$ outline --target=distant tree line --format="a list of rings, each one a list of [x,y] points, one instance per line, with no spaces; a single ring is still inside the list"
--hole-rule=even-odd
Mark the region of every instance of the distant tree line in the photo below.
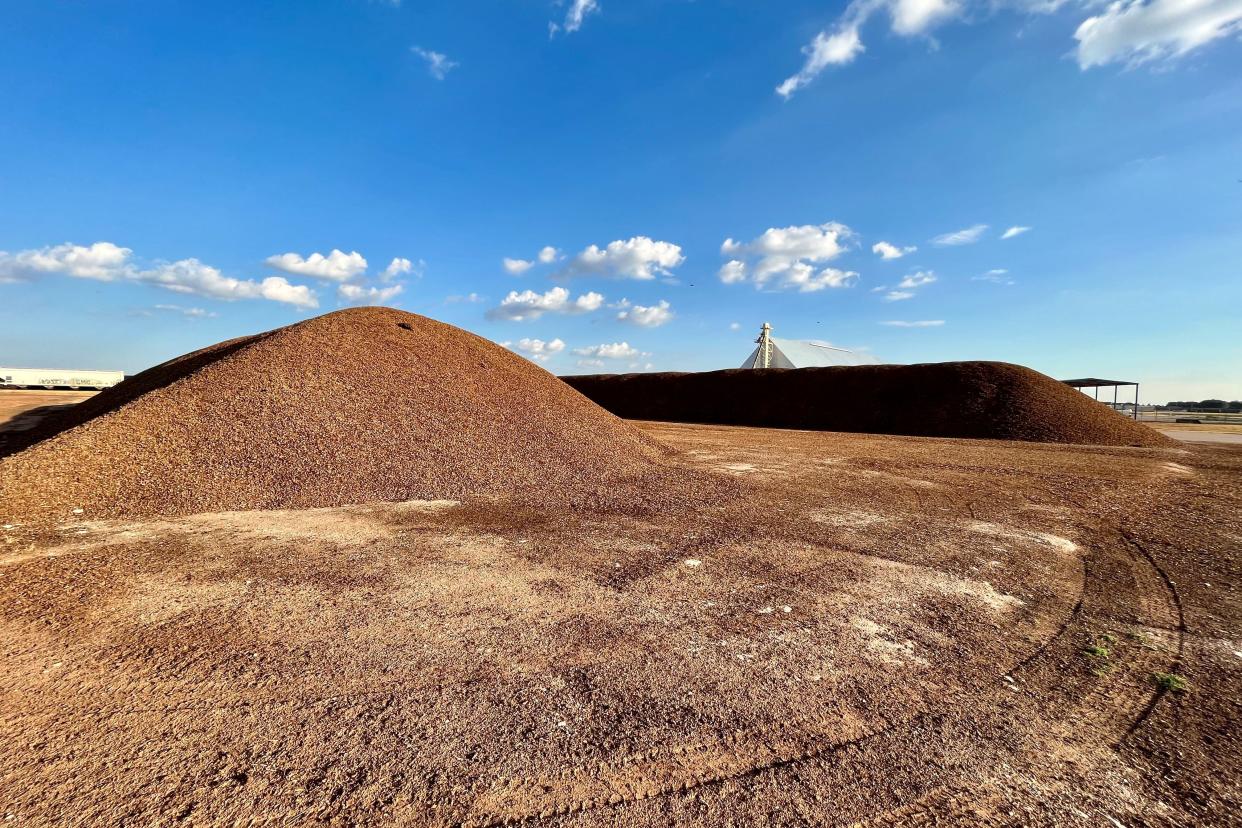
[[[1220,399],[1208,399],[1199,401],[1171,401],[1165,404],[1162,408],[1178,410],[1201,410],[1242,411],[1242,401],[1235,400],[1226,402]]]

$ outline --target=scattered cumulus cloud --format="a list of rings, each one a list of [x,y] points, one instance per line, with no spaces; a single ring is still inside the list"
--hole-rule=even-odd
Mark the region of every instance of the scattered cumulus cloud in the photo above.
[[[524,273],[534,266],[534,262],[527,260],[506,257],[502,259],[502,265],[504,269],[508,274],[516,276]]]
[[[980,240],[989,227],[987,224],[977,224],[964,229],[939,235],[932,240],[937,246],[958,246],[972,244]]]
[[[517,351],[538,362],[546,362],[554,355],[564,350],[566,345],[561,339],[557,338],[547,341],[535,338],[524,338],[517,341],[512,347]]]
[[[757,288],[787,289],[808,292],[851,286],[857,278],[857,272],[817,266],[838,257],[855,235],[849,228],[836,222],[822,224],[771,228],[747,244],[729,238],[722,244],[721,253],[732,258],[719,269],[718,276],[723,283],[731,284],[750,280]]]
[[[479,303],[484,301],[484,297],[477,293],[473,292],[464,295],[456,294],[447,296],[444,300],[446,304],[469,303]]]
[[[1027,232],[1033,228],[1026,226],[1013,226],[1004,231],[1000,238],[1003,240],[1010,239]]]
[[[675,316],[668,301],[660,300],[657,304],[650,306],[631,304],[627,299],[623,299],[615,306],[620,308],[616,318],[620,321],[643,327],[659,327],[671,321]]]
[[[939,327],[945,324],[945,320],[931,320],[909,321],[891,320],[881,322],[882,325],[901,328],[918,328]]]
[[[861,32],[865,24],[875,15],[886,15],[892,33],[907,38],[930,38],[937,27],[953,21],[973,22],[1003,7],[1027,16],[1053,13],[1069,5],[1088,15],[1074,31],[1075,56],[1081,71],[1117,63],[1131,69],[1140,65],[1172,62],[1210,43],[1242,33],[1242,0],[1091,0],[889,0],[852,0],[838,18],[802,48],[802,68],[775,87],[778,94],[787,100],[829,68],[850,64],[866,51]]]
[[[219,315],[215,312],[206,309],[197,307],[188,307],[172,304],[155,304],[154,309],[160,311],[178,314],[190,318],[214,318]]]
[[[403,292],[404,287],[401,283],[382,288],[374,286],[370,287],[348,283],[338,286],[338,299],[342,304],[361,305],[380,305],[388,302]]]
[[[685,260],[681,246],[665,241],[657,241],[645,236],[636,236],[626,240],[614,240],[602,248],[592,244],[572,258],[564,271],[564,275],[573,276],[597,275],[642,280],[652,280],[658,275],[671,275],[671,270],[681,265]]]
[[[787,100],[799,89],[807,85],[829,66],[842,65],[852,62],[865,48],[861,41],[859,30],[861,22],[840,24],[835,31],[822,31],[816,35],[812,42],[802,49],[805,59],[803,66],[796,74],[784,80],[776,89],[777,93]]]
[[[872,246],[872,252],[878,255],[883,259],[888,260],[898,259],[917,250],[917,246],[910,246],[900,247],[892,244],[886,241],[880,241]]]
[[[532,290],[512,291],[501,301],[500,305],[487,313],[488,318],[496,320],[527,321],[538,319],[545,313],[568,314],[579,314],[593,311],[602,306],[604,298],[600,293],[590,292],[581,295],[571,301],[569,290],[558,286],[541,294]]]
[[[936,282],[938,278],[933,271],[918,271],[907,276],[898,284],[898,288],[907,289],[912,289]]]
[[[270,267],[290,274],[332,281],[344,282],[363,274],[368,266],[367,260],[356,251],[347,254],[338,249],[334,249],[326,256],[317,252],[305,258],[296,253],[285,253],[268,257],[264,262]]]
[[[126,276],[130,271],[129,259],[133,250],[107,242],[97,242],[89,246],[66,243],[59,245],[10,253],[0,251],[0,280],[10,282],[30,280],[43,275],[56,274],[101,281],[112,281]]]
[[[443,81],[450,70],[459,66],[457,62],[450,60],[445,54],[415,46],[410,50],[426,62],[429,74],[438,81]]]
[[[1174,60],[1217,39],[1242,34],[1242,0],[1118,0],[1081,23],[1073,36],[1077,42],[1076,57],[1081,70],[1117,63],[1132,67],[1152,62]]]
[[[913,298],[916,294],[917,289],[937,281],[937,277],[933,271],[917,271],[904,277],[895,288],[891,289],[884,285],[873,287],[870,292],[877,293],[884,293],[882,300],[886,302],[891,302],[907,300]]]
[[[718,273],[721,282],[727,284],[732,284],[745,281],[747,277],[747,271],[745,262],[738,260],[730,260],[721,267]]]
[[[645,354],[623,341],[618,343],[602,344],[573,349],[573,354],[598,359],[611,359],[615,360],[626,359],[631,359],[642,356],[650,356],[650,354]]]
[[[381,275],[382,281],[390,281],[399,277],[413,273],[415,269],[414,263],[410,259],[397,257],[392,259]],[[420,267],[423,263],[420,260]]]
[[[507,273],[516,276],[524,274],[537,264],[550,264],[555,262],[561,257],[561,253],[556,247],[548,245],[541,248],[533,259],[527,259],[506,257],[502,258],[502,265]]]
[[[283,277],[271,276],[259,281],[239,279],[223,275],[218,269],[205,264],[194,257],[169,263],[160,263],[149,269],[135,271],[131,277],[136,281],[154,285],[177,293],[190,294],[227,301],[246,299],[265,299],[307,309],[318,307],[318,298],[308,287],[292,284]]]
[[[579,359],[576,363],[577,367],[582,368],[603,368],[605,365],[605,361],[598,359],[591,359]]]
[[[861,28],[876,13],[885,13],[889,16],[891,30],[898,35],[909,37],[925,35],[937,26],[961,14],[966,0],[853,0],[833,26],[818,33],[803,50],[804,60],[802,68],[794,75],[783,81],[776,89],[777,93],[786,99],[811,82],[828,67],[845,65],[854,61],[865,49],[861,36]]]
[[[406,257],[394,257],[378,275],[378,279],[384,286],[369,286],[364,284],[368,262],[362,254],[356,251],[348,253],[334,248],[329,254],[313,253],[306,257],[291,252],[268,257],[264,262],[270,267],[288,273],[338,283],[337,298],[341,304],[356,305],[381,305],[389,302],[404,291],[404,282],[398,281],[402,276],[419,275],[426,264],[421,259],[416,263]]]
[[[318,297],[310,287],[294,284],[283,276],[270,276],[257,280],[231,277],[196,258],[151,262],[144,267],[134,260],[133,250],[108,242],[97,242],[87,247],[70,243],[11,253],[0,251],[0,281],[23,281],[49,275],[59,275],[106,282],[121,281],[152,285],[171,292],[225,301],[263,299],[306,309],[319,307]],[[405,289],[398,277],[419,273],[426,263],[400,257],[394,258],[378,277],[385,286],[362,285],[368,261],[358,252],[347,253],[334,249],[328,254],[313,253],[306,257],[291,252],[268,257],[265,261],[268,266],[289,273],[338,283],[338,297],[342,302],[354,304],[379,304],[389,301]],[[191,316],[199,315],[194,308],[184,308],[180,311]],[[159,309],[169,312],[177,305]]]
[[[554,21],[549,23],[549,36],[555,36],[560,30],[569,33],[578,31],[582,26],[585,19],[588,15],[600,12],[600,5],[598,0],[570,0],[570,4],[563,22],[559,23]]]

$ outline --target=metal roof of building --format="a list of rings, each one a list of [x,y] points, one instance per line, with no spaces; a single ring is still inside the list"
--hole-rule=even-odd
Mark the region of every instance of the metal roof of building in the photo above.
[[[1063,380],[1062,383],[1076,388],[1089,387],[1100,387],[1123,386],[1138,385],[1138,382],[1113,380],[1094,378],[1082,378],[1080,379]]]
[[[775,338],[771,337],[772,348],[770,368],[787,368],[822,367],[862,364],[865,360],[853,352],[823,343]],[[741,367],[746,368],[756,368],[760,350],[757,346]]]

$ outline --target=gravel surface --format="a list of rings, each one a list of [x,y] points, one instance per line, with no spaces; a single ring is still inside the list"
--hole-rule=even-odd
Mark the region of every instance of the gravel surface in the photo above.
[[[568,376],[563,380],[608,410],[627,419],[724,424],[853,432],[1127,446],[1173,446],[1173,441],[1049,377],[1022,366],[997,362],[953,362],[924,364],[752,370],[737,369],[711,372]]]
[[[1242,451],[1227,446],[1136,449],[643,423],[642,431],[675,449],[688,470],[736,484],[700,492],[663,477],[615,486],[612,504],[580,508],[504,497],[107,521],[72,519],[58,525],[0,527],[0,808],[6,825],[265,825],[707,828],[763,826],[1234,826],[1242,810],[1242,568]],[[667,509],[635,516],[632,499],[667,487]],[[1161,689],[1156,674],[1183,676],[1184,692]]]
[[[430,319],[390,309],[366,308],[339,311],[260,335],[222,343],[157,366],[60,414],[53,414],[6,449],[13,453],[0,462],[0,514],[8,520],[57,519],[81,509],[85,516],[173,515],[199,512],[518,493],[557,501],[605,489],[617,478],[649,472],[667,452],[653,440],[589,401],[541,368],[484,339]]]

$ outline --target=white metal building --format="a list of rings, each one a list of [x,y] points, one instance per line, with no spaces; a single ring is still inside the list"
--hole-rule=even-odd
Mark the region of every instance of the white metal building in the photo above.
[[[741,366],[746,369],[765,368],[791,368],[820,367],[863,364],[872,361],[847,350],[819,342],[781,339],[771,336],[772,326],[766,321],[762,327],[756,348]]]
[[[124,373],[120,371],[105,371],[70,369],[29,369],[0,367],[0,386],[8,386],[20,388],[47,388],[104,389],[115,385],[124,380]]]

